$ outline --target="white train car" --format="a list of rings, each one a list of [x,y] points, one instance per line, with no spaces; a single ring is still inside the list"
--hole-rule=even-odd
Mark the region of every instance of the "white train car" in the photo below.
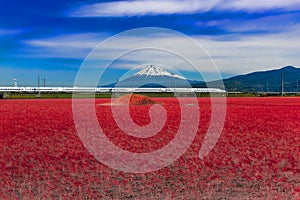
[[[49,93],[53,92],[53,93],[57,92],[76,93],[97,93],[118,92],[123,93],[144,92],[154,92],[161,93],[159,92],[182,93],[192,93],[190,92],[199,93],[224,93],[227,91],[216,88],[103,88],[83,87],[0,87],[0,92],[26,92],[30,93],[41,92],[49,92]]]

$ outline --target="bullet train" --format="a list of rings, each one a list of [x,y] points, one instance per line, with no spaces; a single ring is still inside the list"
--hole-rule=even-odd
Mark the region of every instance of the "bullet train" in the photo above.
[[[185,93],[189,93],[193,92],[200,93],[224,93],[227,91],[216,88],[116,88],[107,88],[101,87],[97,88],[89,87],[0,87],[0,92],[26,92],[30,93],[41,92],[57,92],[74,93],[78,92],[91,93],[96,93],[117,92],[168,92]]]

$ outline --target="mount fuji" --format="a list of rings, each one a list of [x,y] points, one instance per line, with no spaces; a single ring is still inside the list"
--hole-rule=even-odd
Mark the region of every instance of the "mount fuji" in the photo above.
[[[156,87],[190,87],[194,85],[192,84],[196,84],[200,82],[198,81],[194,81],[187,79],[182,76],[168,72],[157,65],[151,64],[152,65],[148,65],[143,69],[139,71],[130,77],[121,81],[106,86],[109,87],[145,87],[151,88]]]
[[[163,76],[167,77],[176,78],[184,80],[186,79],[182,76],[170,73],[156,65],[148,65],[146,68],[140,71],[133,75],[133,77],[144,77],[142,76],[151,77],[156,77]]]

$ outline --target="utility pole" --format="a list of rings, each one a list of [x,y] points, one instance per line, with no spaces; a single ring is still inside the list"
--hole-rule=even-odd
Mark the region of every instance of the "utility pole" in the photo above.
[[[14,87],[17,87],[17,79],[15,78],[13,79],[14,83]]]
[[[40,76],[38,76],[38,88],[40,88]]]
[[[43,83],[44,87],[46,87],[46,80],[44,76],[44,85]]]
[[[284,96],[284,82],[283,73],[281,73],[281,96]]]
[[[116,88],[120,86],[118,85],[119,83],[119,78],[118,80],[117,78],[116,83],[114,87]],[[118,93],[120,92],[116,93],[116,97],[120,97],[120,93]]]
[[[267,82],[267,95],[269,91],[269,79]]]
[[[176,90],[175,92],[176,88],[176,80],[174,80],[174,97],[176,96],[176,92],[175,94]]]
[[[38,98],[40,95],[40,76],[38,76]]]

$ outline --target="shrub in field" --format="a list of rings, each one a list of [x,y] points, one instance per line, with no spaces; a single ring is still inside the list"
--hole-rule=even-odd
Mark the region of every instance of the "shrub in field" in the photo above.
[[[156,102],[147,97],[143,95],[133,94],[127,94],[125,95],[115,99],[113,99],[111,103],[107,103],[104,105],[115,105],[119,106],[126,105],[133,105],[137,106],[142,105],[151,105],[156,103]]]

